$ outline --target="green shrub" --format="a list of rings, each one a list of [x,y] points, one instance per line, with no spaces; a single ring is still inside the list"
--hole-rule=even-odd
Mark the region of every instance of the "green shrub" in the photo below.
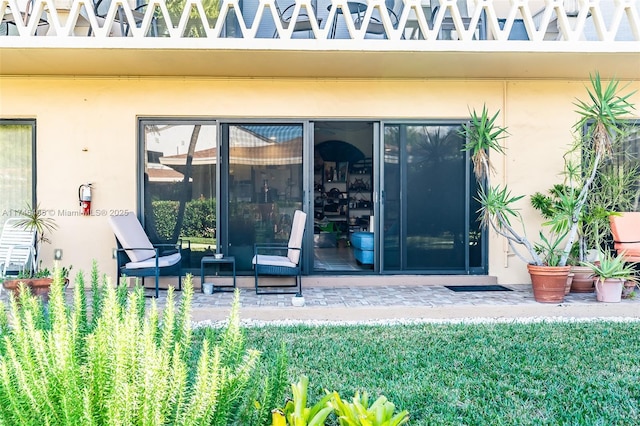
[[[183,237],[194,237],[215,238],[216,214],[216,201],[213,199],[199,199],[186,202],[184,219],[180,235]],[[164,240],[170,240],[176,225],[179,205],[179,201],[153,201],[152,205],[157,234]]]
[[[245,347],[238,316],[239,295],[236,291],[228,324],[217,341],[206,337],[193,344],[190,309],[193,292],[191,276],[187,276],[179,306],[175,306],[173,289],[168,290],[166,308],[160,314],[153,300],[149,310],[145,310],[144,290],[138,286],[131,292],[123,285],[113,288],[103,274],[101,280],[95,262],[91,274],[92,301],[89,310],[82,272],[77,275],[72,306],[66,306],[60,269],[56,271],[48,306],[43,306],[40,300],[23,291],[18,300],[11,296],[11,323],[4,305],[0,306],[0,424],[13,425],[218,425],[253,425],[266,424],[272,401],[281,396],[283,387],[276,384],[286,372],[286,358],[279,353],[271,365],[261,365],[259,352]]]
[[[176,223],[178,213],[179,201],[153,201],[152,204],[154,218],[157,235],[162,239],[166,241],[171,239]]]

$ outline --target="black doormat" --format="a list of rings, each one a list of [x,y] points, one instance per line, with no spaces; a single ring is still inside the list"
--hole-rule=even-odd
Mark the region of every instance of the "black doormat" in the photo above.
[[[506,287],[499,285],[453,285],[451,286],[444,286],[447,288],[455,292],[475,292],[496,291],[513,291]]]

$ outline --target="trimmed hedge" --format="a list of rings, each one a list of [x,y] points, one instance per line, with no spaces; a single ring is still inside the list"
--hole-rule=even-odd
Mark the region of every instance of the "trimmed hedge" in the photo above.
[[[184,221],[180,234],[183,237],[194,237],[215,238],[216,214],[216,199],[199,199],[186,202]],[[152,204],[157,233],[162,239],[169,240],[176,225],[177,218],[179,207],[179,201],[153,201]]]

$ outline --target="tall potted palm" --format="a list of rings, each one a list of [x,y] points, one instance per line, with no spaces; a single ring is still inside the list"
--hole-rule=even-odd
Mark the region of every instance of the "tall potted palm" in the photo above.
[[[551,237],[547,238],[540,232],[542,243],[534,244],[526,236],[521,215],[515,205],[523,196],[513,196],[506,186],[492,185],[490,179],[494,170],[489,157],[490,150],[505,155],[501,140],[508,136],[507,128],[498,126],[499,111],[491,116],[485,105],[481,113],[471,112],[470,122],[462,127],[461,133],[468,141],[463,149],[470,152],[479,189],[478,198],[481,205],[480,212],[482,225],[490,228],[497,234],[507,239],[509,246],[518,257],[526,262],[532,281],[535,299],[540,302],[553,303],[561,302],[564,298],[564,290],[570,269],[567,262],[578,233],[580,218],[601,163],[611,152],[612,138],[621,132],[619,125],[621,119],[634,108],[627,100],[633,93],[619,95],[618,82],[614,79],[604,88],[598,73],[590,78],[591,86],[587,91],[591,102],[577,100],[575,104],[579,119],[573,129],[578,135],[566,155],[581,157],[578,163],[580,183],[566,198],[568,208],[546,221],[551,230]],[[520,222],[518,228],[512,224],[512,220]],[[540,274],[549,278],[540,280]]]

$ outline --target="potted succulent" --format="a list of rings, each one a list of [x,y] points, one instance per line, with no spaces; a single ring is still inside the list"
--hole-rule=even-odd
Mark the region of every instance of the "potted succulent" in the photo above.
[[[596,298],[598,301],[614,303],[621,301],[623,287],[625,282],[636,282],[634,264],[625,261],[623,253],[616,255],[611,254],[608,250],[600,253],[599,260],[595,262],[583,262],[583,265],[589,267],[595,280]]]
[[[507,129],[496,124],[499,112],[491,116],[485,106],[480,114],[472,110],[469,124],[464,125],[460,133],[468,141],[463,149],[470,152],[479,189],[480,215],[483,226],[490,227],[497,234],[506,238],[512,251],[527,264],[533,287],[536,301],[551,303],[561,302],[564,298],[565,287],[570,270],[568,259],[577,237],[581,216],[602,161],[609,155],[613,136],[621,133],[619,124],[622,117],[629,114],[633,106],[627,101],[631,94],[618,95],[618,82],[613,80],[604,88],[597,73],[591,80],[591,86],[587,91],[592,102],[588,103],[578,100],[575,104],[580,118],[574,126],[574,131],[579,135],[565,155],[565,162],[579,179],[575,189],[566,194],[565,204],[567,208],[560,210],[544,224],[551,229],[552,237],[546,239],[540,231],[542,244],[534,244],[527,238],[522,218],[515,205],[524,196],[513,196],[507,187],[492,186],[490,180],[493,169],[489,157],[490,150],[505,155],[501,140],[507,137]],[[522,232],[512,224],[512,220],[520,221]],[[578,158],[577,162],[567,161],[570,157]],[[526,254],[521,253],[518,248],[525,248]]]

